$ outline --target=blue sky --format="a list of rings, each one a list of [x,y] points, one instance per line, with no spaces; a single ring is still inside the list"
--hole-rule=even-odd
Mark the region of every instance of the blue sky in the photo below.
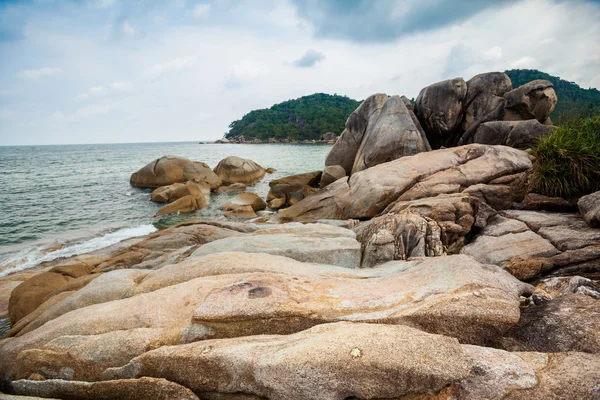
[[[467,79],[478,73],[513,68],[536,68],[587,87],[600,88],[600,2],[594,1],[525,0],[503,1],[471,0],[369,1],[365,0],[197,1],[88,0],[72,1],[0,1],[0,145],[207,140],[221,138],[230,123],[253,109],[268,107],[277,102],[318,92],[345,94],[358,100],[378,92],[416,96],[421,88],[437,81],[461,76]]]

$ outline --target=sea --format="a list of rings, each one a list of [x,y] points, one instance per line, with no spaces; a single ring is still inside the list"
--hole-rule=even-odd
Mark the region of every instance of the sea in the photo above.
[[[269,190],[268,181],[290,175],[322,169],[331,145],[321,144],[200,144],[196,142],[172,143],[97,144],[75,145],[14,146],[0,147],[0,184],[3,194],[0,204],[0,277],[35,266],[41,262],[97,250],[127,239],[145,235],[188,220],[201,219],[225,219],[219,206],[235,195],[230,194],[212,195],[208,208],[185,214],[152,217],[162,205],[150,202],[151,189],[141,189],[129,186],[130,175],[162,155],[176,155],[203,162],[214,168],[221,159],[233,155],[251,159],[266,168],[272,167],[278,170],[246,189],[264,198]]]

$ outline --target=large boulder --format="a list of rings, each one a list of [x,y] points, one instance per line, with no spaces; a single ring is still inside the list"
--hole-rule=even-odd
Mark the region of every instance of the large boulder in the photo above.
[[[173,184],[174,183],[183,183],[189,181],[193,181],[198,183],[207,185],[212,191],[221,185],[222,181],[210,168],[207,164],[200,162],[190,160],[182,157],[170,156],[164,156],[155,160],[131,175],[130,181],[131,185],[142,188],[156,188]]]
[[[348,118],[346,122],[346,127],[328,154],[325,161],[325,166],[338,165],[342,167],[346,171],[346,175],[350,176],[354,164],[357,152],[363,139],[367,126],[376,120],[384,104],[389,97],[385,94],[378,93],[368,97],[361,104]]]
[[[307,173],[299,174],[273,180],[269,183],[270,189],[267,195],[266,201],[271,209],[278,209],[288,207],[318,191],[319,184],[322,176],[322,171],[315,171]]]
[[[520,150],[502,146],[490,146],[473,144],[465,146],[428,152],[402,158],[370,168],[334,182],[319,192],[278,213],[274,219],[281,222],[294,221],[309,221],[323,219],[367,219],[375,217],[397,202],[407,201],[436,196],[443,193],[457,193],[480,183],[488,189],[498,188],[509,191],[519,191],[518,186],[512,187],[502,184],[495,184],[500,178],[512,176],[529,170],[532,164],[528,154]]]
[[[538,120],[533,119],[524,121],[496,121],[486,122],[480,125],[472,138],[472,142],[481,144],[500,145],[504,145],[521,149],[526,149],[532,147],[541,138],[549,135],[557,128],[553,126],[541,124]]]
[[[467,88],[467,95],[464,103],[466,107],[464,118],[462,125],[462,129],[466,131],[476,122],[484,122],[501,118],[504,111],[504,94],[512,89],[512,83],[509,77],[505,73],[499,72],[491,72],[477,75],[466,82]]]
[[[224,183],[230,184],[237,183],[251,184],[258,180],[263,178],[267,171],[261,166],[251,160],[235,156],[229,156],[219,162],[215,168],[214,171]]]
[[[333,165],[329,166],[326,166],[323,171],[320,182],[319,187],[323,188],[339,179],[340,179],[346,176],[346,172],[342,166],[338,165]]]
[[[255,211],[263,210],[266,208],[266,204],[264,200],[254,193],[249,192],[245,192],[237,195],[232,199],[221,206],[221,210],[229,211],[248,206]]]
[[[427,140],[421,129],[417,127],[403,99],[398,96],[391,96],[385,102],[375,120],[370,119],[368,123],[360,145],[357,151],[351,173],[355,173],[371,167],[403,157],[413,155],[431,149]]]
[[[551,82],[546,80],[534,80],[508,92],[504,96],[506,101],[505,106],[505,120],[510,121],[515,121],[535,119],[541,123],[545,123],[554,109],[557,103],[557,97]]]
[[[159,210],[154,216],[160,216],[170,214],[189,213],[205,207],[208,205],[207,199],[202,195],[197,197],[193,195],[186,195],[160,208]]]
[[[578,203],[579,210],[581,214],[584,219],[591,227],[600,228],[600,191],[581,197]]]
[[[193,181],[189,181],[185,183],[176,183],[171,185],[160,187],[152,191],[151,196],[151,201],[159,203],[168,203],[189,195],[201,201],[201,198],[208,199],[210,195],[210,188],[207,186]]]
[[[414,110],[426,133],[432,148],[449,147],[454,146],[460,137],[460,126],[463,120],[463,115],[464,103],[467,97],[467,83],[461,78],[457,78],[436,83],[421,90],[415,102]]]

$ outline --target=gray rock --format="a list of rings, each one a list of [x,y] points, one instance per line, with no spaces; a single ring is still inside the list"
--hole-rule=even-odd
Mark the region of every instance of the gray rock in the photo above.
[[[581,214],[585,220],[591,227],[600,228],[600,191],[581,197],[578,203],[579,210]]]
[[[534,80],[508,92],[504,96],[506,101],[505,106],[505,120],[510,121],[518,121],[523,120],[536,119],[541,123],[545,123],[548,118],[553,111],[557,101],[557,97],[552,83],[546,80]]]
[[[477,75],[466,82],[467,88],[467,95],[465,101],[466,109],[462,127],[465,132],[476,122],[485,122],[495,118],[495,112],[501,108],[503,112],[504,104],[504,94],[512,89],[512,83],[509,77],[505,73],[499,72],[491,72]],[[484,142],[475,141],[479,144]]]
[[[320,184],[320,188],[323,188],[339,179],[343,178],[343,177],[347,176],[345,170],[342,166],[338,165],[331,165],[325,167],[322,174]]]
[[[535,120],[517,121],[494,121],[482,123],[477,129],[471,142],[484,144],[499,145],[504,145],[516,148],[525,149],[534,145],[539,138],[550,135],[557,127],[549,125],[544,125]]]

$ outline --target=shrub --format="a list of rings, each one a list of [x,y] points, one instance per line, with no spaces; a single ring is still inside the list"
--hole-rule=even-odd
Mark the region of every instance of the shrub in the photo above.
[[[579,196],[600,190],[600,114],[590,118],[575,118],[560,126],[555,132],[548,136],[540,139],[536,146],[532,149],[532,153],[535,157],[533,168],[533,174],[530,184],[530,191],[550,196],[572,197]]]

